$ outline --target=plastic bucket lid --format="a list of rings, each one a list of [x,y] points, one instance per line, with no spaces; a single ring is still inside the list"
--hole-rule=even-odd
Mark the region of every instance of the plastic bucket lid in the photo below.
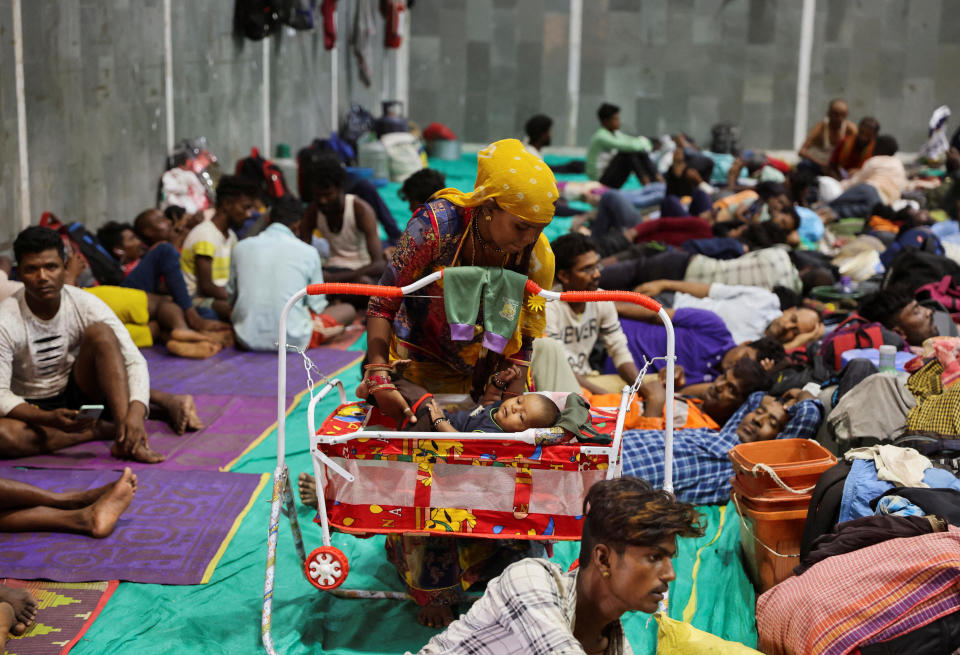
[[[781,511],[797,509],[808,509],[812,493],[800,494],[793,494],[778,487],[774,488],[764,489],[761,495],[752,493],[736,478],[731,478],[732,493],[737,495],[741,505],[759,511]]]
[[[751,474],[756,464],[763,464],[775,470],[780,477],[789,476],[800,476],[820,473],[836,463],[836,457],[820,444],[808,439],[777,439],[775,440],[739,444],[729,451],[729,457],[735,468]]]

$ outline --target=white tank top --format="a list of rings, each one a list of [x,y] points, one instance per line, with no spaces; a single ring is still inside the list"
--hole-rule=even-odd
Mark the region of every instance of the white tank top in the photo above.
[[[330,243],[330,256],[323,264],[328,267],[355,270],[362,268],[370,264],[371,260],[366,243],[366,235],[356,224],[354,207],[355,195],[346,193],[344,200],[343,222],[339,232],[334,233],[330,228],[326,218],[322,212],[318,211],[317,220],[317,228],[321,236]]]

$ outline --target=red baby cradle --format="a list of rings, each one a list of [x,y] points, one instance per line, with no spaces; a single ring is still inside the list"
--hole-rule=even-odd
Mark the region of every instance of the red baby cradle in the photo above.
[[[593,482],[619,475],[621,440],[628,404],[638,388],[642,373],[632,387],[624,386],[619,411],[613,414],[591,409],[591,421],[598,434],[610,436],[610,443],[583,443],[562,428],[530,429],[517,433],[442,433],[397,431],[394,421],[363,401],[349,402],[340,380],[329,380],[308,404],[308,430],[320,509],[316,521],[321,526],[323,546],[306,555],[285,462],[286,318],[290,308],[307,294],[356,294],[395,297],[407,295],[442,279],[441,270],[404,287],[331,283],[312,285],[294,295],[288,302],[279,322],[278,377],[278,452],[268,538],[268,553],[261,626],[264,648],[275,655],[271,634],[272,604],[280,511],[288,516],[306,579],[318,588],[345,598],[405,598],[401,592],[341,589],[350,569],[346,556],[331,544],[330,528],[359,535],[409,533],[501,539],[579,540],[582,532],[582,500]],[[658,313],[667,330],[666,379],[666,444],[664,488],[672,492],[672,468],[674,335],[670,318],[657,302],[639,294],[627,292],[547,292],[528,279],[526,290],[549,301],[592,302],[607,300],[633,302]],[[315,430],[315,406],[335,388],[340,396],[340,406]]]

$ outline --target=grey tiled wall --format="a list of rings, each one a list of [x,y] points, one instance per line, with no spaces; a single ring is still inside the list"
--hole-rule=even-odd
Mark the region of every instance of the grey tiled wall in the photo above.
[[[66,219],[79,219],[93,228],[110,219],[129,220],[139,211],[153,204],[166,153],[162,0],[44,0],[22,3],[25,87],[30,168],[32,221],[47,209]],[[223,0],[172,1],[175,139],[204,135],[227,171],[254,146],[262,146],[262,44],[236,38],[232,33],[233,1]],[[322,32],[281,33],[270,40],[272,140],[298,147],[330,132],[330,53],[324,49]],[[0,0],[0,252],[19,230],[18,152],[11,0]],[[351,92],[369,107],[380,94],[381,34],[374,43],[374,82],[371,89],[354,88],[342,48],[341,102],[344,106]],[[353,3],[340,3],[340,43],[342,47],[353,9]]]
[[[19,210],[17,201],[19,173],[19,163],[15,86],[13,66],[14,58],[12,27],[9,23],[0,23],[0,244],[12,240],[17,231]],[[10,16],[12,0],[0,0],[0,16]]]
[[[161,0],[40,0],[22,2],[32,219],[46,209],[95,227],[111,218],[126,220],[153,201],[166,150]],[[595,108],[604,100],[620,104],[625,129],[647,135],[682,129],[703,140],[712,124],[723,119],[740,123],[746,146],[791,148],[801,0],[584,0],[577,143],[584,145],[596,127]],[[411,12],[409,116],[422,125],[436,120],[448,124],[464,141],[481,142],[519,134],[526,117],[542,111],[555,117],[555,142],[562,142],[570,109],[567,91],[569,0],[418,0]],[[934,107],[947,102],[958,113],[951,125],[960,124],[960,9],[953,0],[817,0],[810,94],[811,122],[821,115],[829,97],[846,96],[854,119],[869,111],[911,151],[924,142],[926,120]],[[231,31],[232,0],[172,0],[176,137],[205,135],[227,170],[254,145],[262,146],[262,44],[235,39]],[[331,130],[329,87],[331,59],[318,32],[275,35],[270,42],[272,140],[298,147]],[[12,0],[0,0],[0,249],[10,242],[18,227],[18,151],[12,37]],[[352,29],[357,0],[342,0],[338,5],[339,93],[341,111],[353,100],[375,111],[385,83],[394,81],[393,54],[385,55],[379,18],[371,56],[373,82],[368,88],[358,82],[355,59],[345,44]]]
[[[625,130],[652,135],[681,129],[704,141],[712,124],[725,120],[741,124],[744,145],[765,148],[792,148],[802,1],[798,0],[584,0],[577,144],[584,145],[597,126],[595,110],[603,100],[620,105]],[[526,117],[541,111],[555,117],[554,143],[562,142],[569,109],[566,93],[569,4],[568,0],[419,0],[414,9],[411,61],[411,116],[420,122],[444,121],[465,141],[480,142],[520,134]],[[817,0],[809,104],[811,122],[823,115],[828,99],[839,95],[849,99],[852,119],[872,112],[900,141],[904,150],[917,150],[926,138],[925,124],[935,106],[950,103],[960,119],[960,6],[947,0]]]

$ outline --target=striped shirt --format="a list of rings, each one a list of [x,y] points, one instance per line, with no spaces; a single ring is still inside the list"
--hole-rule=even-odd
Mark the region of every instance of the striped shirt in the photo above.
[[[758,286],[770,289],[776,286],[784,286],[800,293],[802,285],[799,275],[791,260],[787,249],[777,246],[749,252],[733,260],[720,260],[697,254],[691,257],[683,279],[688,282],[715,283],[730,285]]]
[[[468,612],[435,637],[420,651],[418,655],[582,655],[586,652],[573,633],[575,621],[577,571],[563,573],[559,566],[544,559],[528,558],[508,566],[500,576],[490,581],[483,597],[475,603]],[[609,624],[605,630],[608,641],[606,655],[633,655],[619,620]]]

